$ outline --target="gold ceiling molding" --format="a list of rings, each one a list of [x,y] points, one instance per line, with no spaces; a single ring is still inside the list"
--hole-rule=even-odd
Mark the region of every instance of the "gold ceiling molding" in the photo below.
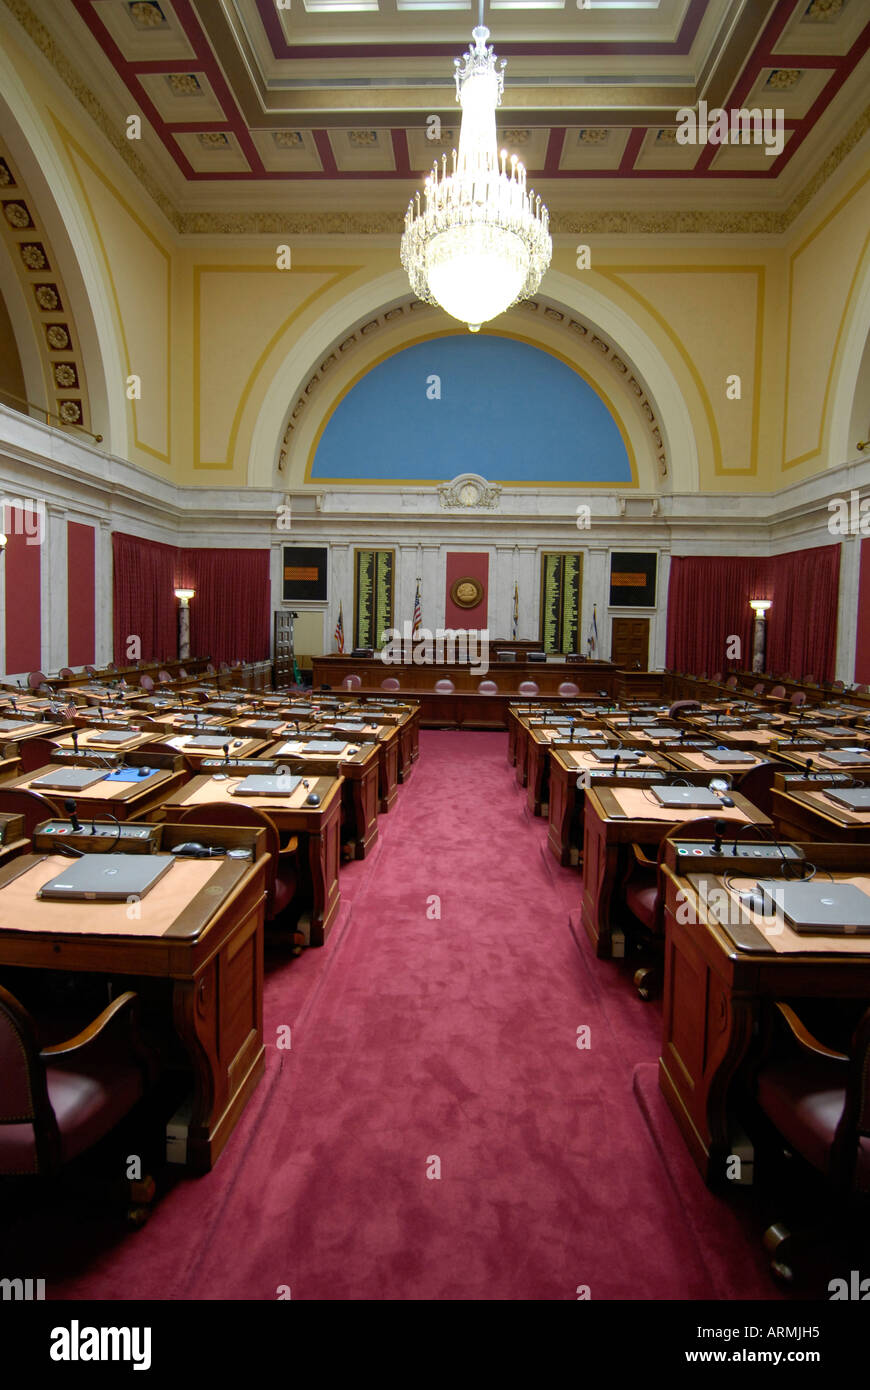
[[[222,212],[181,212],[173,205],[117,125],[79,75],[53,37],[24,0],[3,0],[4,4],[123,159],[175,229],[182,235],[318,234],[400,234],[403,227],[403,213],[316,213],[289,215],[271,212],[226,213]],[[563,214],[551,215],[551,231],[571,234],[746,234],[775,235],[784,233],[870,127],[869,104],[784,211],[710,211],[701,209],[678,212],[644,213],[631,210],[591,212],[579,217]]]

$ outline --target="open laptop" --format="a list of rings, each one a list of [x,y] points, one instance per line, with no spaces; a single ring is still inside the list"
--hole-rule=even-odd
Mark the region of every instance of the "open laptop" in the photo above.
[[[850,811],[870,811],[870,787],[852,788],[847,787],[840,789],[825,788],[825,795],[836,804]]]
[[[709,749],[704,751],[704,758],[719,763],[752,763],[756,761],[753,755],[747,752],[724,749]]]
[[[843,765],[856,766],[870,764],[870,756],[864,750],[842,748],[824,752],[822,756],[828,761]]]
[[[171,855],[122,854],[85,854],[43,885],[36,895],[42,899],[105,901],[124,901],[131,897],[143,898],[176,861]]]
[[[268,796],[273,797],[288,796],[296,790],[302,780],[299,776],[287,775],[278,775],[274,776],[251,774],[235,787],[231,789],[231,794],[238,796]]]
[[[31,782],[29,787],[40,789],[44,788],[68,791],[81,791],[103,780],[106,774],[106,769],[82,768],[61,768],[42,775]]]
[[[817,881],[788,883],[774,879],[759,879],[758,885],[764,895],[768,915],[777,914],[797,933],[843,935],[855,934],[859,935],[870,934],[870,896],[853,884]]]
[[[706,787],[656,786],[652,788],[652,794],[660,805],[669,809],[722,809],[722,800]]]

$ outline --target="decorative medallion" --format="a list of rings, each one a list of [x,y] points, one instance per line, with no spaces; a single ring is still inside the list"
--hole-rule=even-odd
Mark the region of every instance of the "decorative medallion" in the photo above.
[[[10,226],[17,230],[21,230],[33,227],[34,224],[26,204],[20,201],[3,202],[3,213]]]
[[[200,95],[202,91],[201,83],[195,74],[189,73],[173,73],[167,75],[166,80],[171,91],[174,95],[184,97]]]
[[[63,306],[56,284],[38,284],[33,287],[38,308],[44,312],[61,311]]]
[[[455,581],[451,587],[450,593],[451,599],[459,608],[470,609],[477,607],[483,599],[484,592],[482,583],[477,579],[472,577],[464,577]]]
[[[45,327],[47,344],[50,351],[55,352],[68,350],[71,343],[68,327],[64,324],[47,324]]]
[[[469,473],[459,475],[448,484],[439,485],[438,490],[441,509],[453,509],[472,510],[476,509],[497,510],[499,498],[502,490],[500,486],[491,484],[481,475]]]
[[[22,260],[28,270],[35,271],[51,269],[44,247],[38,242],[31,243],[21,243],[19,249]]]

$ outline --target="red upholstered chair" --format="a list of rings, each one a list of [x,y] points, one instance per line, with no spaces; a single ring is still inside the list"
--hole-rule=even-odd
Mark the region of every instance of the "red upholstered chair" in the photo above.
[[[157,679],[159,683],[171,683],[172,678],[169,672],[162,668],[158,673]]]
[[[293,836],[284,849],[280,849],[280,836],[274,821],[263,811],[242,804],[234,805],[217,802],[184,807],[167,811],[167,819],[175,823],[190,823],[203,826],[242,826],[266,829],[266,849],[270,857],[266,872],[266,919],[272,921],[285,911],[295,895],[297,885],[296,856],[299,840]]]
[[[357,673],[352,673],[345,677],[342,683],[342,688],[349,690],[357,690],[361,688],[362,682],[360,677]]]
[[[779,684],[774,686],[770,692],[771,698],[781,699],[785,698],[786,694],[785,686]]]
[[[794,708],[804,705],[807,701],[806,693],[802,691],[798,691],[793,694],[790,699],[790,707]]]
[[[28,773],[47,766],[53,760],[56,750],[56,746],[50,739],[41,737],[22,740],[16,747],[16,752],[20,759],[21,773]]]
[[[149,661],[144,658],[139,658],[136,662],[136,667],[140,669],[144,668],[151,664]]]
[[[67,666],[59,670],[59,678],[66,680],[74,678],[75,674],[72,668]]]
[[[151,1061],[138,1040],[136,1028],[136,994],[125,991],[74,1039],[41,1049],[36,1023],[16,998],[0,986],[0,1175],[52,1175],[99,1142],[129,1113],[146,1092],[152,1074]]]
[[[437,681],[434,688],[437,693],[453,693],[455,689],[454,683],[448,679],[444,678]]]
[[[729,690],[736,690],[738,686],[738,677],[732,673],[727,679],[724,686]]]
[[[713,682],[717,683],[721,683],[723,678],[723,673],[720,671],[713,674],[711,678]]]
[[[28,676],[28,686],[33,691],[38,690],[47,683],[47,679],[44,673],[40,671],[31,671]]]
[[[523,680],[518,687],[518,693],[522,695],[531,697],[539,695],[539,687],[534,681],[528,680]]]
[[[25,789],[0,787],[0,812],[24,816],[25,836],[31,839],[36,825],[46,820],[55,818],[63,814],[59,806],[41,793]]]
[[[827,1240],[833,1225],[852,1231],[856,1212],[849,1212],[853,1197],[870,1192],[870,1090],[866,1084],[870,1068],[870,1009],[864,1012],[855,1030],[848,1053],[839,1052],[817,1040],[790,1006],[778,1000],[774,1006],[774,1025],[755,1077],[755,1100],[761,1112],[786,1146],[826,1179],[826,1209],[816,1229],[803,1234]],[[788,1254],[792,1234],[782,1221],[777,1221],[765,1232],[764,1243],[772,1258],[771,1268],[775,1275],[790,1282],[793,1277]]]
[[[85,665],[84,669],[86,674],[92,677],[97,676],[97,668],[92,665]]]
[[[489,679],[485,679],[480,681],[477,688],[478,693],[491,695],[498,693],[498,687],[497,683]]]
[[[206,668],[206,672],[209,674],[216,674],[216,668],[212,662],[208,662]]]
[[[380,683],[380,688],[384,690],[395,691],[400,690],[400,683],[398,679],[394,677],[388,677]]]
[[[870,693],[870,686],[862,683],[855,686],[855,693],[865,694]]]
[[[110,661],[111,662],[106,663],[105,670],[108,672],[113,672],[118,669],[115,663]]]
[[[558,695],[565,697],[573,697],[579,695],[580,691],[576,683],[568,681],[563,681],[558,688]]]
[[[763,695],[765,691],[765,687],[763,683],[759,682],[752,689],[752,695],[758,697]]]
[[[139,680],[140,687],[148,693],[152,693],[155,687],[153,678],[147,674],[143,674]]]
[[[188,679],[188,674],[185,668],[179,666],[178,674],[178,678],[184,680]]]
[[[736,789],[758,810],[763,814],[772,817],[773,812],[772,791],[775,773],[784,769],[771,762],[762,762],[739,776],[734,783]]]

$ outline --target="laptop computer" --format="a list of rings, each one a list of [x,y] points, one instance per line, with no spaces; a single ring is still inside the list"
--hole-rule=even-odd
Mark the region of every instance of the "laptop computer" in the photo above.
[[[864,750],[842,748],[825,752],[821,755],[827,760],[837,764],[850,766],[870,764],[870,756]]]
[[[870,811],[870,786],[861,788],[845,788],[834,790],[829,788],[825,788],[825,795],[836,804],[850,811]]]
[[[143,898],[175,862],[173,856],[163,855],[121,854],[84,854],[39,889],[37,896],[41,899],[101,901],[124,901],[130,897]]]
[[[204,735],[200,735],[190,738],[186,743],[186,748],[198,748],[209,749],[222,748],[229,740],[229,736]]]
[[[640,751],[610,747],[612,748],[590,748],[591,755],[597,761],[611,763],[618,756],[620,763],[634,762],[640,760],[643,755]]]
[[[19,730],[26,726],[34,721],[30,719],[22,719],[16,720],[4,719],[0,721],[0,731],[9,732]]]
[[[671,738],[679,736],[679,730],[673,727],[653,724],[641,727],[641,732],[651,737],[658,738]]]
[[[43,775],[33,780],[30,784],[31,788],[43,788],[70,791],[81,791],[103,780],[106,774],[105,769],[83,768],[62,768]]]
[[[775,914],[783,919],[796,933],[843,935],[859,935],[870,934],[870,896],[853,884],[817,881],[788,883],[774,879],[759,879],[758,885],[764,896],[768,915]]]
[[[723,749],[709,749],[704,752],[705,758],[718,763],[754,763],[755,759],[752,754],[742,751]]]
[[[127,742],[136,737],[137,733],[129,728],[121,730],[95,730],[88,741],[92,745],[99,745],[114,746]]]
[[[278,775],[274,776],[251,774],[235,787],[231,789],[231,794],[238,796],[268,796],[273,797],[288,796],[294,792],[301,782],[301,777],[290,775]]]
[[[687,808],[698,809],[722,809],[722,800],[706,787],[654,786],[651,793],[663,807],[677,809]]]
[[[326,740],[308,742],[303,745],[302,752],[312,754],[337,754],[342,752],[346,745],[344,741]]]

